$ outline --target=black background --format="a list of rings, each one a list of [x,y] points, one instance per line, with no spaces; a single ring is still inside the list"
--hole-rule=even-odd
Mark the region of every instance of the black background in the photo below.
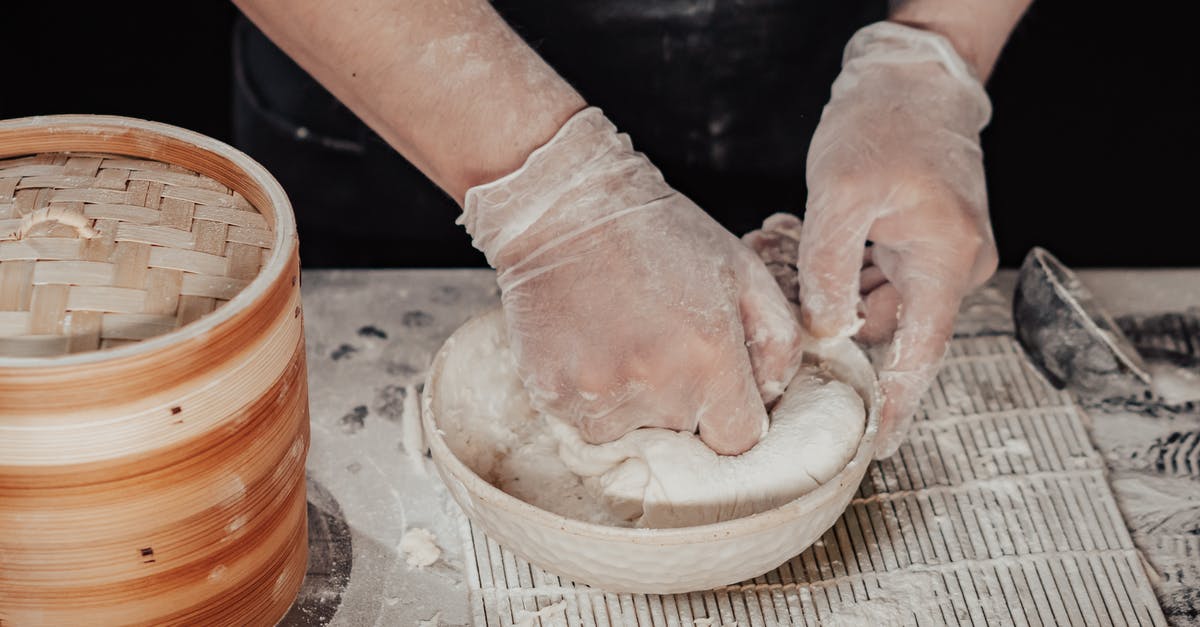
[[[1044,245],[1072,266],[1200,266],[1197,191],[1200,187],[1196,98],[1200,93],[1192,22],[1182,17],[1178,3],[1154,2],[1119,9],[1045,0],[1035,4],[1015,33],[988,86],[994,102],[994,119],[983,135],[993,222],[1004,266],[1016,266],[1031,245]],[[12,3],[4,9],[4,85],[0,89],[0,118],[65,112],[122,114],[175,124],[230,141],[230,28],[237,10],[226,2],[127,2],[123,3]]]

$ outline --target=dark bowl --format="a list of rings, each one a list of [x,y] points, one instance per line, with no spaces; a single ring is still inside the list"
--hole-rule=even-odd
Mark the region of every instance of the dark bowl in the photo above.
[[[1107,313],[1073,273],[1046,250],[1036,247],[1027,254],[1020,270],[1013,299],[1013,315],[1017,338],[1031,359],[1057,388],[1068,387],[1090,395],[1114,396],[1140,392],[1150,385],[1150,377],[1139,354]]]

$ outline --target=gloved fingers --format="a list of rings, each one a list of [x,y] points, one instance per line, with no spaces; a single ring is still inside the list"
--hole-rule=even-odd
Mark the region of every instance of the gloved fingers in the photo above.
[[[852,334],[860,323],[857,316],[857,306],[859,302],[859,274],[861,270],[867,234],[870,224],[870,215],[857,207],[840,202],[829,204],[830,195],[818,194],[816,203],[810,200],[810,215],[801,234],[797,263],[800,301],[803,321],[807,329],[818,337],[829,337]]]
[[[712,378],[711,365],[722,363],[724,348],[688,333],[681,333],[654,343],[647,338],[611,337],[607,340],[632,349],[615,353],[605,351],[603,346],[595,345],[580,353],[586,356],[573,374],[567,374],[554,405],[566,414],[553,414],[576,425],[585,441],[598,444],[612,441],[640,427],[657,427],[682,431],[696,431],[698,396],[687,387],[694,384],[708,384]]]
[[[861,270],[859,280],[860,288],[860,292],[864,297],[886,283],[887,283],[887,278],[880,267],[873,265],[867,265]]]
[[[634,385],[626,388],[620,398],[609,398],[607,402],[599,403],[586,397],[581,400],[575,419],[570,421],[577,426],[583,439],[591,444],[600,444],[614,441],[630,432],[643,427],[654,427],[688,432],[696,429],[694,409],[686,398],[672,397],[668,394],[654,394],[649,386]]]
[[[739,338],[729,338],[723,356],[712,364],[722,364],[721,372],[709,372],[701,383],[708,386],[701,397],[703,401],[697,413],[700,439],[710,448],[721,455],[735,455],[743,453],[759,442],[769,423],[767,412],[751,367],[749,355]]]
[[[800,327],[784,295],[776,285],[766,267],[751,255],[746,253],[740,284],[739,304],[746,348],[762,402],[769,405],[781,395],[799,367],[802,355]]]
[[[891,283],[883,282],[863,296],[864,324],[855,336],[856,340],[870,345],[881,344],[891,340],[896,330],[898,323],[898,316],[901,300],[899,291]]]
[[[882,408],[880,426],[875,453],[875,459],[882,460],[894,455],[906,439],[916,410],[919,405],[921,394],[915,391],[927,385],[917,381],[903,382],[890,379],[881,382],[881,389],[885,400]]]
[[[925,275],[910,274],[898,282],[897,287],[902,301],[897,325],[885,364],[880,373],[880,381],[885,400],[882,411],[877,458],[881,459],[893,455],[907,435],[907,429],[922,397],[935,378],[953,333],[953,324],[961,299],[962,291],[957,285]]]
[[[859,281],[862,298],[860,309],[863,315],[863,324],[853,338],[859,341],[870,345],[881,344],[891,340],[898,322],[897,318],[900,302],[899,292],[889,282],[881,267],[874,265],[874,246],[868,246],[864,253],[864,266],[861,272]]]

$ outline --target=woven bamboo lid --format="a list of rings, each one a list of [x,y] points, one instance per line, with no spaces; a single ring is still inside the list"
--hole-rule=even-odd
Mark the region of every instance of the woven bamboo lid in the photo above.
[[[44,357],[106,349],[164,334],[209,314],[243,290],[267,261],[275,237],[266,219],[243,196],[219,182],[178,165],[112,154],[51,152],[0,160],[0,357]]]

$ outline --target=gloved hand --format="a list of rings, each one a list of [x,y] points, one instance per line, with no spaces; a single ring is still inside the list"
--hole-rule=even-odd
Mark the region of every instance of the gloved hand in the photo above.
[[[954,319],[964,293],[984,282],[995,271],[997,255],[989,222],[979,133],[990,117],[990,102],[981,84],[947,40],[939,35],[886,21],[863,28],[852,37],[845,50],[843,65],[810,145],[807,164],[808,200],[797,260],[803,324],[817,337],[853,334],[863,322],[858,315],[860,302],[876,336],[893,338],[879,375],[885,398],[881,422],[879,458],[891,456],[903,440],[919,400],[934,378],[951,336]],[[863,272],[865,243],[874,242],[867,260],[876,269]],[[862,285],[876,285],[860,298]]]
[[[521,169],[494,182],[467,190],[461,221],[497,272],[508,329],[518,368],[535,408],[575,424],[590,443],[608,442],[644,425],[698,432],[705,443],[720,454],[739,454],[756,444],[768,425],[765,405],[776,399],[799,366],[800,327],[769,273],[753,252],[685,197],[668,186],[657,169],[596,108],[586,109],[572,117],[547,144],[533,152]]]
[[[803,223],[797,216],[787,213],[777,213],[766,218],[760,228],[746,233],[742,238],[743,242],[758,254],[786,297],[798,314],[800,305],[797,262],[799,254],[799,244]],[[870,312],[874,314],[863,318],[854,339],[865,344],[873,345],[888,341],[895,330],[897,322],[895,313],[899,301],[894,302],[889,306],[880,306],[879,296],[899,296],[894,290],[886,290],[874,296]],[[872,247],[866,247],[864,251],[861,271],[859,275],[859,297],[867,297],[884,285],[887,281],[873,261]]]

